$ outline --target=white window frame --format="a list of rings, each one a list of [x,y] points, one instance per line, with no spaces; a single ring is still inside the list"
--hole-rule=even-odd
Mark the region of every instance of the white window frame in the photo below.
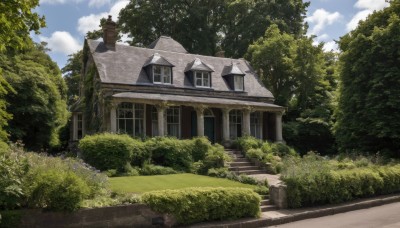
[[[252,112],[250,115],[250,135],[256,138],[261,139],[262,139],[263,120],[262,116],[262,112],[256,111],[257,112]]]
[[[238,75],[234,75],[233,79],[234,83],[234,87],[235,91],[244,91],[244,76]],[[240,84],[239,83],[237,80],[238,79],[240,80]],[[241,84],[241,88],[239,90],[239,86]]]
[[[202,71],[194,71],[194,83],[195,87],[204,88],[211,88],[211,74],[210,72]],[[201,85],[197,85],[197,80],[200,79],[201,81]],[[205,85],[205,78],[209,79],[208,80],[208,85]],[[198,75],[199,74],[201,75]]]
[[[153,79],[153,83],[156,84],[172,84],[172,67],[166,66],[157,65],[153,65],[152,67]],[[160,81],[155,81],[155,76],[157,75],[160,77]],[[156,68],[158,68],[160,69],[160,73],[156,73]],[[169,80],[166,80],[167,79]]]
[[[240,110],[234,109],[229,112],[229,135],[230,139],[234,140],[238,138],[238,125],[240,125],[242,129],[243,125],[243,112]],[[239,120],[241,121],[238,121]]]
[[[178,138],[178,139],[181,138],[181,107],[179,106],[172,106],[168,108],[167,108],[165,112],[165,120],[166,132],[168,136],[174,136]],[[172,123],[168,121],[168,117],[169,111],[174,110],[172,109],[177,109],[178,111],[178,123],[174,122]],[[172,125],[177,125],[178,127],[178,135],[172,135],[169,131],[169,126]],[[171,116],[174,117],[174,114]]]
[[[117,132],[120,133],[125,133],[135,137],[136,136],[144,136],[146,133],[146,105],[144,104],[136,103],[124,102],[118,105],[117,112],[116,120],[117,122]],[[126,129],[126,121],[128,120],[132,120],[132,133],[127,132]],[[120,112],[122,111],[131,111],[132,113],[132,117],[120,117]],[[136,125],[137,125],[136,121],[141,121],[141,129],[138,131],[136,131]],[[120,122],[120,120],[125,120],[125,129],[121,129]],[[142,110],[142,118],[138,117],[137,118],[136,111]],[[131,108],[121,107],[126,104],[131,105],[133,106]],[[143,107],[139,109],[139,106]]]

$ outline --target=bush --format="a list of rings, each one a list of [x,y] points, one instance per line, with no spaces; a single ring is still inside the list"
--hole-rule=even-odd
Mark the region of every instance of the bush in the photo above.
[[[192,152],[193,160],[196,162],[204,159],[207,153],[212,147],[211,142],[205,137],[197,137],[193,139],[192,140]]]
[[[225,153],[224,148],[220,145],[216,144],[208,150],[204,159],[200,161],[193,164],[191,168],[192,171],[199,174],[206,174],[210,170],[208,169],[213,169],[224,168],[227,162],[231,161],[231,157]]]
[[[60,211],[72,211],[79,208],[81,201],[89,196],[90,192],[89,186],[73,172],[60,172],[56,170],[47,170],[44,172],[41,170],[38,170],[27,177],[30,179],[31,184],[28,188],[28,194],[29,196],[28,201],[30,207],[46,208],[46,209]]]
[[[121,205],[133,204],[140,203],[141,199],[139,195],[134,194],[130,193],[122,193],[124,194],[108,195],[104,195],[96,197],[96,198],[85,200],[81,203],[81,207],[86,208],[94,208],[105,207]]]
[[[124,166],[128,163],[130,163],[135,147],[139,144],[133,139],[127,135],[119,135],[107,133],[89,136],[84,137],[79,143],[79,149],[81,150],[83,158],[86,162],[100,170],[116,169],[119,171],[123,171]]]
[[[256,149],[252,148],[247,151],[246,156],[247,158],[251,158],[256,159],[262,161],[264,157],[264,153],[260,148]]]
[[[189,140],[179,140],[175,138],[171,137],[157,137],[149,140],[144,143],[148,151],[151,151],[152,156],[152,162],[157,165],[166,166],[172,167],[173,169],[178,170],[185,171],[189,171],[192,163],[193,163],[191,141]]]
[[[400,191],[400,165],[389,165],[380,167],[376,166],[371,166],[358,168],[354,167],[350,169],[335,169],[336,164],[321,157],[314,154],[309,154],[302,159],[294,158],[285,161],[286,165],[282,175],[282,180],[287,184],[287,194],[289,207],[293,208],[326,204],[331,203],[338,203],[358,198],[397,192]]]
[[[161,213],[168,213],[173,215],[180,224],[188,224],[197,222],[217,220],[234,219],[245,217],[258,217],[260,214],[260,196],[251,189],[235,188],[186,188],[188,189],[174,190],[169,190],[149,192],[142,195],[142,201],[150,206],[154,210]]]
[[[298,155],[294,149],[282,143],[275,143],[271,144],[271,152],[275,155],[280,157],[291,156],[298,156]]]
[[[145,164],[141,170],[140,169],[140,174],[143,175],[162,175],[173,174],[177,174],[178,172],[173,169],[169,167],[166,167],[149,164]]]
[[[234,144],[236,145],[236,147],[245,153],[250,149],[256,149],[261,147],[263,142],[261,140],[251,136],[245,136],[237,139]]]

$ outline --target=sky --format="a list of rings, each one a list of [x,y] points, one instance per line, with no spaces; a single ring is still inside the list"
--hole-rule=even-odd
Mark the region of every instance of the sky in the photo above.
[[[60,68],[64,67],[68,59],[68,55],[76,52],[82,49],[85,34],[89,31],[101,28],[99,26],[100,19],[111,14],[116,21],[119,11],[127,5],[130,0],[40,0],[40,6],[35,9],[39,14],[45,16],[47,27],[42,29],[39,35],[31,34],[32,38],[37,42],[44,41],[48,43],[48,47],[51,49],[48,53]],[[316,44],[324,41],[324,50],[338,50],[335,41],[356,27],[359,21],[364,19],[375,10],[379,10],[389,5],[383,0],[304,0],[310,2],[306,19],[309,25],[309,29],[307,35],[315,35],[314,42]]]

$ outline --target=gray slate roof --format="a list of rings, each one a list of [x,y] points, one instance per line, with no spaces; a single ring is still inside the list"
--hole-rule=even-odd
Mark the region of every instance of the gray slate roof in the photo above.
[[[161,36],[147,47],[150,49],[152,49],[161,50],[175,52],[184,53],[188,53],[184,47],[179,43],[170,37],[165,36]]]
[[[153,85],[149,80],[146,72],[143,67],[156,52],[170,63],[174,65],[173,70],[173,87],[178,88],[194,88],[188,77],[184,73],[188,65],[197,58],[207,65],[213,71],[211,75],[212,79],[212,89],[216,91],[232,91],[222,75],[224,68],[228,67],[232,64],[236,64],[240,71],[245,73],[245,92],[247,92],[247,96],[258,97],[272,98],[273,96],[270,91],[265,88],[263,84],[249,64],[243,59],[234,59],[183,53],[135,47],[117,44],[115,51],[108,50],[101,41],[87,40],[88,47],[92,55],[99,74],[101,82],[106,83],[111,83],[131,85]]]

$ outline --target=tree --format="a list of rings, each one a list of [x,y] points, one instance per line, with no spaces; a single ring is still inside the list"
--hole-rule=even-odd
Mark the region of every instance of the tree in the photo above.
[[[298,35],[304,33],[304,26],[303,21],[308,3],[304,3],[300,0],[277,1],[267,0],[209,0],[205,1],[189,0],[151,1],[132,1],[120,12],[119,23],[122,32],[129,34],[132,39],[131,45],[138,46],[147,46],[161,35],[165,35],[170,36],[182,44],[190,53],[194,53],[208,55],[214,55],[217,51],[224,49],[228,57],[242,57],[250,44],[263,35],[268,26],[274,23],[278,24],[281,29],[289,33]]]
[[[333,72],[332,66],[335,62],[329,59],[333,54],[325,54],[322,49],[323,44],[314,47],[312,38],[304,37],[295,38],[293,35],[280,31],[277,25],[273,25],[265,31],[265,36],[259,39],[249,47],[246,57],[258,71],[264,84],[270,89],[276,99],[275,103],[289,108],[285,118],[284,132],[286,142],[293,146],[302,153],[312,150],[317,150],[321,153],[328,153],[333,148],[334,140],[331,130],[332,124],[331,116],[333,112],[333,108],[331,104],[332,93],[335,89],[334,80],[331,79]]]
[[[29,40],[29,32],[32,31],[38,32],[41,27],[45,27],[45,22],[44,17],[40,17],[37,13],[33,13],[32,9],[39,5],[39,0],[15,0],[11,1],[2,1],[0,4],[0,55],[6,51],[11,52],[26,47],[27,40]],[[14,92],[12,88],[3,77],[2,73],[2,69],[0,66],[0,140],[6,140],[8,135],[4,128],[7,124],[7,122],[13,116],[6,111],[7,103],[3,98],[8,94]]]
[[[64,79],[68,89],[67,95],[68,105],[72,105],[73,104],[78,100],[79,94],[79,85],[81,74],[83,63],[83,51],[81,50],[71,55],[70,54],[66,65],[62,68],[62,72],[64,75]]]
[[[337,115],[336,136],[340,151],[354,151],[366,153],[388,152],[400,154],[400,68],[400,54],[399,50],[400,44],[400,0],[392,0],[387,8],[373,13],[354,30],[344,36],[340,39],[339,46],[342,51],[340,58],[340,94]]]
[[[34,45],[22,52],[12,56],[4,54],[0,54],[0,66],[3,70],[3,75],[8,82],[14,89],[17,93],[11,93],[6,96],[6,101],[10,104],[8,109],[14,118],[10,120],[7,129],[10,133],[10,140],[22,140],[28,149],[35,150],[47,149],[59,145],[58,133],[61,127],[65,125],[67,120],[68,114],[66,106],[66,87],[58,67],[43,50],[43,45]]]

